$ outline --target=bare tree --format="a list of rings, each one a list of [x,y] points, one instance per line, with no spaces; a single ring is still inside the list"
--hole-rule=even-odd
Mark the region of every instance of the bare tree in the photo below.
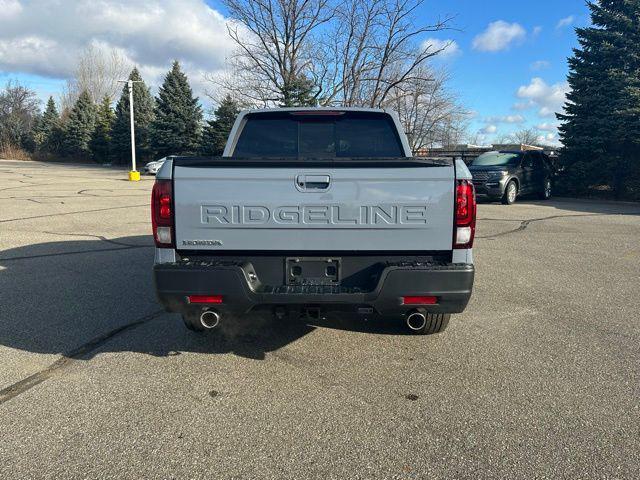
[[[527,145],[536,145],[538,142],[538,134],[535,128],[527,128],[526,129],[522,129],[500,138],[500,143],[524,144]]]
[[[469,114],[460,104],[457,98],[447,89],[448,75],[445,71],[435,71],[426,64],[418,68],[413,78],[406,82],[402,88],[392,90],[388,106],[392,108],[398,113],[400,120],[404,127],[411,147],[413,151],[433,147],[437,145],[443,146],[454,145],[460,143],[467,130],[467,121]]]
[[[31,132],[38,117],[40,102],[37,97],[35,92],[13,81],[9,81],[6,85],[4,90],[0,94],[0,149],[3,156],[14,156],[13,153],[23,147],[26,140]]]
[[[477,131],[476,132],[470,133],[466,136],[466,140],[469,144],[478,146],[483,145],[487,142],[486,141],[485,137],[481,132]]]
[[[420,44],[420,37],[426,33],[448,28],[449,18],[427,25],[418,20],[416,12],[425,0],[224,0],[233,22],[229,24],[229,33],[238,48],[230,59],[231,78],[213,78],[214,83],[235,96],[257,105],[289,104],[310,104],[356,106],[385,106],[390,100],[390,94],[403,89],[404,84],[418,78],[421,65],[441,51],[430,45]]]
[[[336,7],[336,25],[334,33],[328,36],[330,42],[322,51],[329,52],[316,63],[322,66],[320,78],[329,80],[323,88],[325,95],[322,103],[352,106],[363,106],[378,107],[386,104],[392,91],[396,97],[399,90],[403,90],[405,85],[417,80],[428,80],[420,67],[447,47],[438,49],[429,44],[422,44],[418,41],[422,35],[448,28],[451,17],[426,25],[416,18],[416,12],[425,0],[347,0]]]
[[[81,92],[86,90],[95,104],[106,96],[113,100],[117,97],[122,87],[118,84],[118,80],[126,78],[131,67],[130,62],[118,50],[111,48],[105,48],[92,45],[84,50],[80,56],[73,78],[68,79],[61,96],[61,104],[63,112],[71,109]]]
[[[307,75],[311,70],[313,46],[316,41],[319,28],[333,18],[334,9],[327,0],[223,0],[233,21],[228,24],[228,33],[238,48],[229,61],[233,72],[233,79],[213,79],[221,83],[233,96],[243,98],[248,102],[267,105],[279,103],[283,105],[290,105],[301,99],[311,101],[315,96],[313,85],[309,83]]]
[[[230,58],[228,72],[209,78],[220,90],[208,95],[214,99],[222,94],[229,94],[241,104],[261,107],[277,105],[302,105],[390,107],[398,111],[414,149],[458,142],[466,135],[468,116],[455,97],[446,89],[447,75],[433,70],[427,62],[447,47],[436,47],[421,40],[425,34],[449,28],[451,16],[426,24],[416,15],[425,0],[224,0],[233,21],[228,26],[229,33],[238,48]]]
[[[466,141],[469,137],[469,124],[470,116],[468,112],[464,111],[455,111],[442,123],[441,132],[439,136],[439,144],[445,147],[455,147]]]

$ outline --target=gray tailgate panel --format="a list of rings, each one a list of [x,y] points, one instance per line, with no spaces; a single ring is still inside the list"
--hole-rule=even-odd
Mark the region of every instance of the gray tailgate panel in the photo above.
[[[176,166],[174,174],[177,249],[184,250],[320,251],[408,251],[451,250],[454,194],[454,171],[453,166],[400,168],[218,168]],[[304,191],[297,182],[300,177],[330,179],[327,189]]]

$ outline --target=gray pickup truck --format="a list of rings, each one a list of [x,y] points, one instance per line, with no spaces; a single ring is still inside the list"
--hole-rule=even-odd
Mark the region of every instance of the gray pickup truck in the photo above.
[[[167,311],[181,313],[186,326],[193,330],[206,330],[250,312],[271,312],[277,317],[299,314],[313,319],[330,312],[343,312],[369,317],[377,315],[403,322],[413,334],[430,334],[445,330],[451,313],[463,312],[470,298],[474,276],[472,249],[475,230],[476,205],[471,173],[460,160],[414,158],[395,113],[386,110],[354,108],[286,108],[244,111],[237,117],[222,158],[170,157],[158,172],[152,195],[152,223],[156,248],[153,272],[157,296]]]

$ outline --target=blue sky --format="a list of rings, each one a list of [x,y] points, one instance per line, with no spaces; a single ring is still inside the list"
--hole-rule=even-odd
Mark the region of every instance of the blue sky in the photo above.
[[[480,142],[491,142],[515,130],[532,126],[549,143],[557,143],[556,120],[552,113],[560,108],[566,89],[567,59],[576,43],[574,27],[589,24],[588,10],[583,0],[488,1],[472,0],[426,0],[418,16],[426,22],[448,15],[453,15],[452,29],[424,36],[432,42],[453,41],[447,51],[435,64],[448,69],[451,78],[450,86],[465,107],[474,113],[470,129]],[[59,96],[66,78],[70,76],[79,53],[90,44],[117,48],[132,62],[139,65],[147,82],[156,88],[174,57],[181,59],[195,89],[201,96],[209,86],[204,79],[204,73],[223,68],[224,56],[231,46],[224,24],[224,9],[218,0],[143,0],[112,0],[101,2],[85,0],[0,0],[0,82],[15,79],[35,89],[44,101],[48,95]]]
[[[488,141],[521,128],[542,126],[541,135],[556,134],[552,126],[557,123],[552,113],[562,103],[561,94],[566,88],[567,58],[577,44],[574,27],[587,25],[589,21],[588,10],[583,0],[491,1],[459,0],[435,0],[426,5],[426,11],[432,10],[456,14],[454,24],[460,31],[438,32],[437,39],[454,39],[460,52],[450,56],[446,63],[451,73],[451,87],[459,94],[463,104],[477,114],[472,125],[474,131],[492,132],[495,126],[495,133],[486,133],[484,137]],[[515,24],[522,28],[495,28],[491,31],[511,40],[506,44],[473,41],[497,21],[506,22],[511,27]]]

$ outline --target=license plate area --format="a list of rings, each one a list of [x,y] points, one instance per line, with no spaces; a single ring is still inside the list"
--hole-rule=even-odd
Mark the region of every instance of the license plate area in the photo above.
[[[333,257],[290,257],[285,259],[285,273],[287,285],[339,285],[341,280],[341,259]]]

